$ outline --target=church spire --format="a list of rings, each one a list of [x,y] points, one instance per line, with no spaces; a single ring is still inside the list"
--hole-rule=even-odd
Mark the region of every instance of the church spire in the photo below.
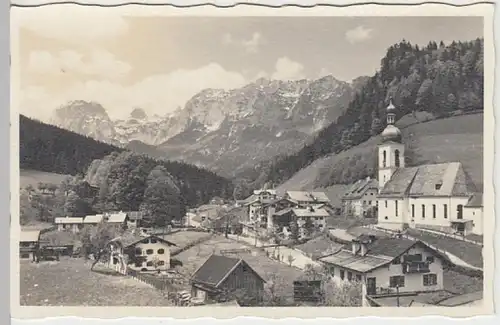
[[[383,141],[386,142],[392,141],[395,142],[401,142],[401,132],[395,125],[396,108],[393,103],[392,97],[391,96],[389,104],[386,110],[387,112],[387,125],[382,134]]]

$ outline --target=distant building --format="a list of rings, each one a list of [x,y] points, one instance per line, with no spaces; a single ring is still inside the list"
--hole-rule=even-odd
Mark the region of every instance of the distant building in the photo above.
[[[73,233],[77,233],[78,232],[83,228],[84,224],[83,222],[84,218],[80,217],[59,217],[54,219],[54,223],[57,225],[57,229],[60,231],[65,230],[69,230],[73,232]]]
[[[102,222],[103,222],[104,218],[104,215],[102,214],[99,214],[95,215],[91,215],[84,217],[83,222],[84,225],[96,226],[97,225]]]
[[[129,218],[125,212],[120,211],[118,212],[113,212],[104,214],[104,219],[106,223],[117,226],[125,227],[128,223]]]
[[[289,199],[298,203],[298,205],[307,206],[313,204],[326,203],[330,203],[330,200],[327,195],[323,192],[319,192],[315,191],[311,192],[305,191],[287,191],[285,194],[285,198]]]
[[[376,217],[378,186],[377,180],[367,177],[366,179],[360,180],[351,185],[342,197],[342,213],[347,216],[366,217]]]
[[[334,280],[356,282],[360,283],[362,287],[363,305],[368,307],[370,298],[391,295],[415,292],[433,292],[443,290],[443,264],[446,258],[425,244],[419,241],[414,241],[402,238],[377,238],[373,236],[362,235],[352,241],[351,246],[347,245],[335,253],[318,259],[328,267]]]
[[[473,215],[471,219],[465,219],[465,207],[478,192],[474,184],[460,162],[421,165],[413,167],[405,167],[405,146],[402,142],[401,131],[394,125],[395,119],[395,108],[391,102],[387,110],[387,126],[382,133],[383,142],[378,145],[378,181],[379,185],[378,204],[378,226],[385,228],[399,230],[409,227],[425,227],[443,231],[452,231],[464,234],[469,232],[482,234],[482,212],[479,216]]]
[[[324,208],[315,209],[311,206],[306,208],[289,208],[281,210],[272,216],[271,226],[277,230],[274,231],[281,232],[285,227],[287,232],[291,232],[290,225],[293,222],[297,222],[299,229],[299,238],[307,236],[307,225],[310,225],[314,228],[311,230],[318,230],[320,231],[325,229],[327,222],[327,218],[331,216]]]
[[[20,259],[28,259],[34,261],[36,260],[37,253],[39,248],[40,236],[40,230],[21,230],[20,235],[19,243],[20,255],[19,254]]]
[[[128,216],[127,222],[127,226],[132,227],[140,227],[142,222],[144,218],[144,213],[141,211],[128,211],[124,213]]]
[[[243,260],[238,258],[233,258],[213,254],[205,262],[194,274],[191,279],[192,291],[192,301],[200,303],[216,303],[233,300],[237,297],[240,300],[245,300],[254,303],[262,300],[265,280],[252,268]]]
[[[128,256],[129,265],[125,267],[141,272],[146,272],[165,271],[170,269],[170,246],[177,246],[173,243],[159,237],[151,235],[145,238],[131,234],[126,234],[128,235],[121,236],[112,240],[110,244],[111,245],[112,257],[110,260],[110,267],[122,273],[124,267],[121,263],[121,259],[125,256]]]

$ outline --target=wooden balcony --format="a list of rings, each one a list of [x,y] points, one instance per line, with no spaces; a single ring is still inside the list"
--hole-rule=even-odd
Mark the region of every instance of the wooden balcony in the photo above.
[[[403,272],[403,273],[407,274],[418,273],[426,273],[430,272],[429,266],[430,262],[414,261],[412,262],[406,262],[402,264]]]

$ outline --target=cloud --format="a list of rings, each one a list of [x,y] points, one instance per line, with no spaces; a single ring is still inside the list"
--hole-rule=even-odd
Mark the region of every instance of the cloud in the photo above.
[[[235,44],[241,46],[246,52],[251,53],[257,53],[259,50],[259,48],[262,43],[263,38],[261,34],[257,32],[256,32],[254,33],[253,33],[250,39],[246,40],[245,39],[239,40],[235,39],[230,33],[227,33],[223,35],[223,43],[226,44]]]
[[[294,80],[301,79],[305,78],[303,71],[305,67],[301,64],[292,60],[287,57],[282,57],[277,60],[274,73],[270,74],[272,79],[287,80]]]
[[[98,41],[107,40],[122,34],[128,30],[128,25],[126,21],[118,12],[112,8],[108,8],[77,6],[56,6],[58,5],[34,8],[14,8],[11,12],[11,21],[12,25],[27,29],[41,36],[54,39],[75,43]]]
[[[21,105],[20,110],[25,114],[47,121],[55,108],[72,100],[78,99],[97,102],[104,106],[111,118],[126,118],[133,107],[141,107],[149,114],[158,114],[163,115],[174,110],[179,106],[183,107],[187,100],[203,89],[210,88],[219,88],[228,89],[241,87],[248,82],[240,73],[228,71],[215,62],[194,70],[187,70],[179,69],[168,74],[152,75],[128,87],[109,80],[95,80],[75,83],[62,93],[58,94],[49,93],[42,87],[32,86],[21,90]]]
[[[345,36],[348,42],[352,44],[365,41],[371,38],[372,36],[373,29],[366,28],[363,26],[359,26],[355,28],[350,30],[348,30],[345,34]]]
[[[31,72],[45,74],[76,73],[78,74],[100,76],[106,78],[116,78],[124,76],[131,70],[131,66],[127,63],[116,59],[114,55],[104,50],[94,50],[86,57],[78,52],[71,50],[65,50],[59,52],[54,55],[47,51],[32,51],[29,56],[29,61],[28,66]]]

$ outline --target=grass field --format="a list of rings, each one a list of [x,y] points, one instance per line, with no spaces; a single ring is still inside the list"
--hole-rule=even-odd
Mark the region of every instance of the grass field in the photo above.
[[[21,169],[20,172],[20,188],[24,188],[29,185],[36,187],[39,182],[59,185],[68,175],[57,174],[33,170],[29,170]]]
[[[268,282],[267,285],[275,282],[277,294],[290,299],[293,294],[293,281],[298,277],[304,273],[301,270],[273,260],[267,257],[263,251],[250,247],[242,243],[227,239],[222,236],[214,236],[213,238],[195,247],[189,249],[176,256],[177,259],[183,262],[183,269],[186,273],[193,274],[197,268],[201,266],[211,254],[218,253],[222,250],[235,249],[241,249],[248,248],[253,251],[250,253],[238,253],[238,255],[228,255],[231,256],[243,258],[261,277]]]
[[[418,165],[426,163],[461,162],[477,186],[481,188],[483,181],[483,114],[476,114],[451,117],[412,125],[402,130],[404,142],[408,150],[412,151],[413,165]],[[302,189],[312,189],[320,187],[328,187],[331,174],[349,170],[355,174],[359,168],[370,168],[375,160],[376,148],[380,140],[379,136],[371,138],[367,141],[341,153],[320,158],[298,172],[278,188],[279,190],[292,188],[297,190]],[[354,164],[349,158],[359,156],[359,163]]]
[[[127,277],[116,275],[106,275],[90,271],[90,264],[81,259],[63,259],[59,262],[43,262],[38,264],[22,261],[20,268],[20,304],[27,306],[167,306],[168,302],[157,290],[147,285]]]

